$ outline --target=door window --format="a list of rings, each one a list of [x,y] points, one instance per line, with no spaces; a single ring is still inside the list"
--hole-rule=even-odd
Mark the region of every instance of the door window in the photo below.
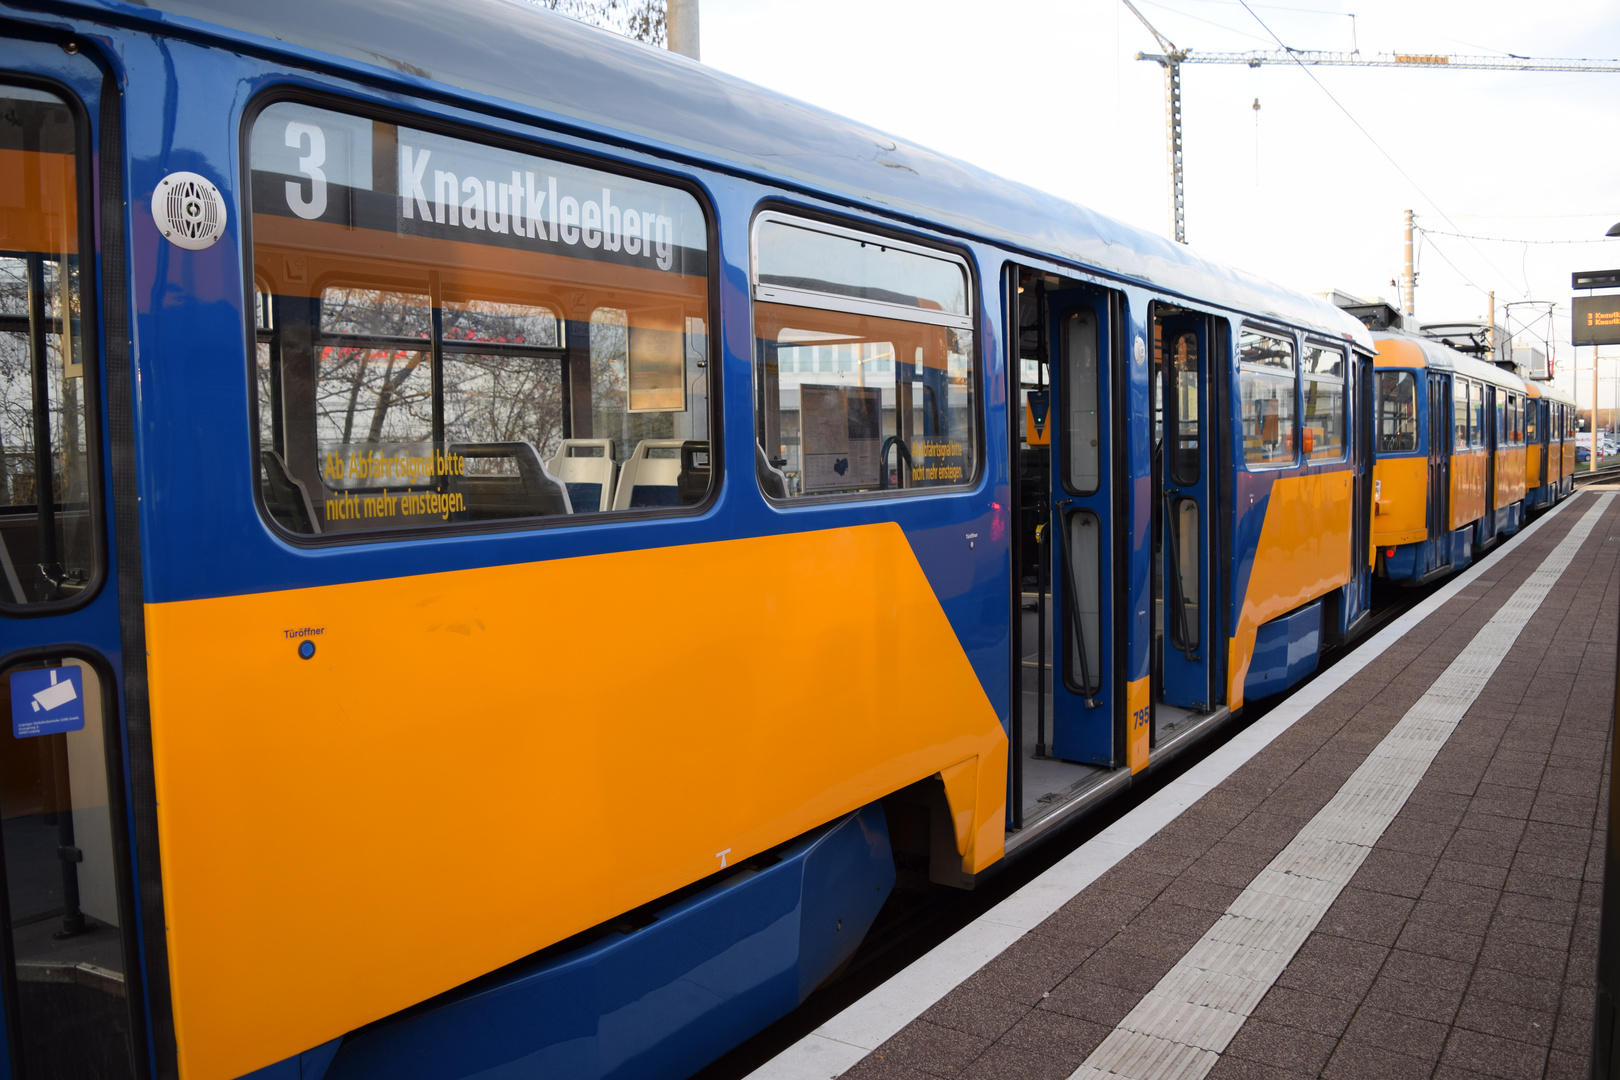
[[[61,663],[13,668],[1,676],[0,708],[7,718],[0,732],[0,846],[4,849],[5,891],[24,1066],[28,1076],[131,1077],[127,972],[120,934],[121,919],[102,686],[94,668],[70,659]]]
[[[46,91],[0,84],[0,206],[0,607],[71,602],[83,594],[96,578],[101,557],[99,516],[93,493],[96,452],[91,428],[82,311],[79,132],[74,111],[60,98]]]
[[[1170,456],[1170,479],[1177,485],[1190,486],[1198,483],[1201,470],[1199,450],[1201,421],[1200,405],[1201,383],[1198,335],[1190,330],[1176,334],[1170,348],[1170,365],[1172,374],[1171,405],[1174,412],[1175,437]]]
[[[1072,314],[1067,321],[1067,347],[1064,386],[1068,420],[1065,435],[1067,474],[1066,487],[1077,494],[1088,495],[1098,491],[1101,476],[1099,343],[1096,317],[1090,310]]]

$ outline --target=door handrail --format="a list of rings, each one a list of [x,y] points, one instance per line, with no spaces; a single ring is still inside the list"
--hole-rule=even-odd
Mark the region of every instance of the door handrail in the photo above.
[[[1171,562],[1174,572],[1173,601],[1181,634],[1181,644],[1176,647],[1190,661],[1194,661],[1196,648],[1190,642],[1190,632],[1185,603],[1185,588],[1181,570],[1179,537],[1174,522],[1171,492],[1162,490],[1164,526],[1168,550],[1175,552]]]
[[[1077,651],[1080,662],[1083,693],[1088,708],[1096,707],[1095,697],[1096,693],[1093,689],[1087,654],[1085,633],[1078,608],[1077,590],[1074,581],[1072,546],[1067,530],[1068,520],[1074,515],[1067,510],[1074,500],[1064,499],[1059,501],[1057,508],[1062,514],[1064,527],[1063,548],[1065,554],[1062,567],[1066,603],[1076,640]]]

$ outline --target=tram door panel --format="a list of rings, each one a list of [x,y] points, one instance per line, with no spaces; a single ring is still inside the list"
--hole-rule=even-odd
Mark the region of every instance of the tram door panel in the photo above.
[[[1444,376],[1431,374],[1427,377],[1428,400],[1428,470],[1427,527],[1431,550],[1436,554],[1432,564],[1438,566],[1450,563],[1449,528],[1449,486],[1447,480],[1447,464],[1455,439],[1453,427],[1455,416],[1452,390]]]
[[[1207,416],[1211,381],[1208,377],[1209,319],[1200,316],[1159,314],[1155,319],[1162,415],[1161,439],[1157,454],[1158,502],[1154,512],[1159,526],[1158,588],[1160,688],[1159,698],[1164,704],[1202,712],[1212,706],[1209,656],[1215,655],[1211,635],[1209,512],[1211,492]]]
[[[109,402],[107,370],[100,353],[99,280],[90,185],[102,75],[91,60],[46,41],[0,40],[0,157],[0,404],[0,682],[0,898],[0,1074],[18,1080],[135,1077],[145,1029],[133,944],[115,659],[121,652],[118,579],[107,481],[113,460],[106,419],[124,398]]]
[[[1052,755],[1063,760],[1111,766],[1117,764],[1116,709],[1124,708],[1124,688],[1116,685],[1114,618],[1115,605],[1114,482],[1111,405],[1116,374],[1111,359],[1115,354],[1108,296],[1076,291],[1049,293],[1050,329],[1058,362],[1053,364],[1056,421],[1052,427],[1051,514],[1053,573],[1052,619],[1054,668]]]

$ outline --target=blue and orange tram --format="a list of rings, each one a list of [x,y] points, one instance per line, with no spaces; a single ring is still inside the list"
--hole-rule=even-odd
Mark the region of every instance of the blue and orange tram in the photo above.
[[[1407,586],[1425,583],[1470,565],[1478,552],[1517,532],[1530,512],[1548,507],[1573,492],[1575,401],[1551,385],[1524,381],[1509,371],[1402,328],[1400,315],[1383,304],[1367,307],[1364,317],[1375,326],[1378,446],[1374,476],[1375,511],[1373,533],[1376,574]]]
[[[1355,318],[1108,219],[636,43],[500,0],[81,1],[6,6],[0,36],[0,670],[10,725],[0,735],[0,1072],[18,1078],[654,1077],[687,1075],[796,1006],[848,960],[891,896],[962,887],[1314,668],[1323,646],[1365,626],[1373,568],[1375,340]]]

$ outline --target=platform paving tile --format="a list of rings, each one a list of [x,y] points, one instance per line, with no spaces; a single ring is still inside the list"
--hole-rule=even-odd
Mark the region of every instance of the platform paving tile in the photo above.
[[[1284,1080],[1424,1077],[1441,1080],[1585,1077],[1592,1022],[1592,987],[1605,837],[1609,724],[1620,591],[1620,549],[1605,540],[1620,529],[1619,499],[1580,548],[1480,697],[1466,712],[1401,809],[1210,1068],[1210,1080]],[[1316,814],[1591,507],[1584,495],[1435,611],[1162,830],[844,1075],[865,1080],[1068,1078],[1094,1052]]]

